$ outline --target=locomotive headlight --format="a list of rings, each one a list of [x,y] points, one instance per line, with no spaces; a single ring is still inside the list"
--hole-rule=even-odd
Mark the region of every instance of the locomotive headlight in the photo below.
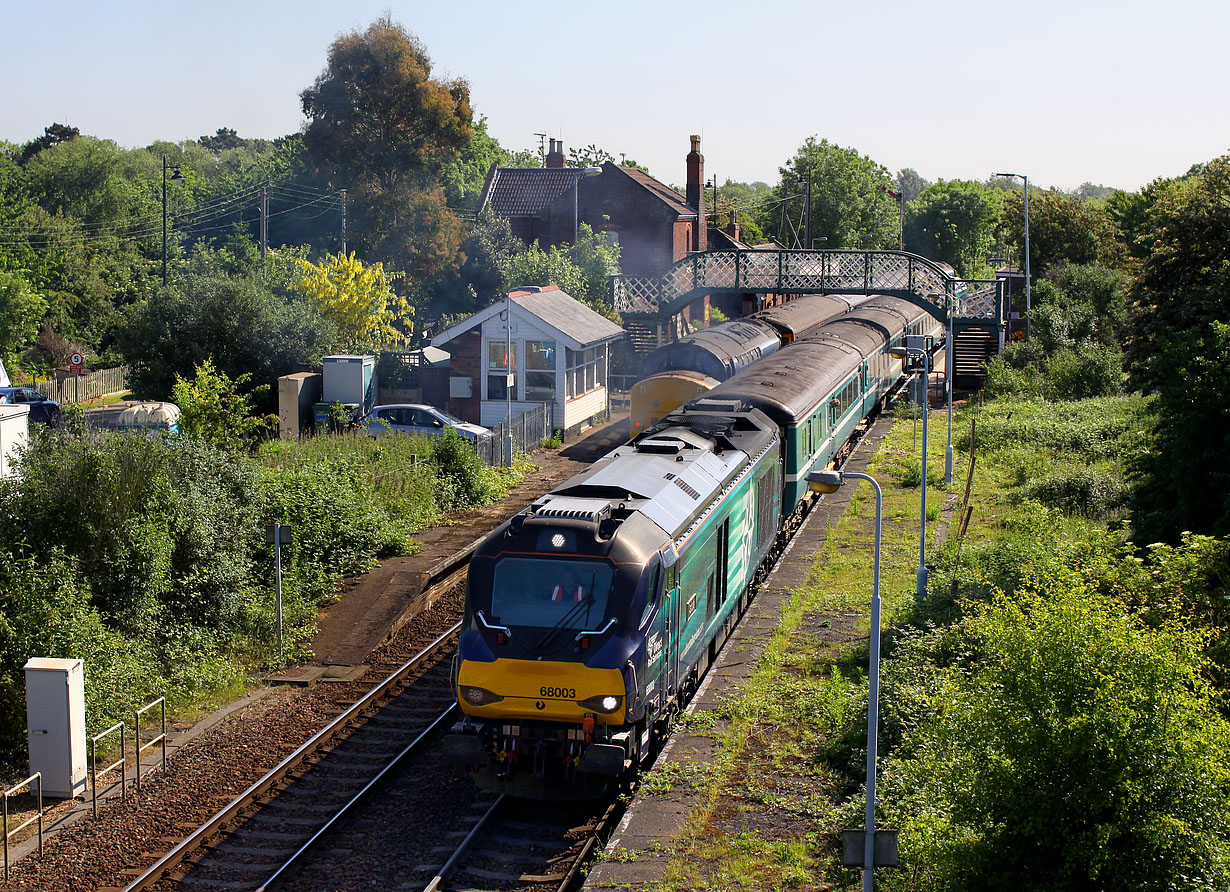
[[[503,697],[483,688],[474,686],[461,685],[459,688],[460,696],[466,703],[476,706],[480,706],[502,701]]]
[[[599,713],[608,714],[616,712],[620,707],[624,697],[617,695],[598,695],[579,702],[579,705],[588,710],[592,710]]]

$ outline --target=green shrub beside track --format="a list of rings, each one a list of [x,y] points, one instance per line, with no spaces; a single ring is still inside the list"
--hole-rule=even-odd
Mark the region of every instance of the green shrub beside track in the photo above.
[[[175,711],[199,710],[242,689],[247,672],[264,664],[274,653],[273,557],[263,527],[275,521],[292,525],[295,541],[284,549],[284,626],[291,655],[304,656],[319,604],[336,595],[341,577],[368,569],[380,557],[413,550],[413,532],[441,522],[448,511],[483,505],[501,497],[526,470],[486,469],[466,444],[454,438],[344,436],[267,442],[255,456],[185,438],[170,440],[77,430],[40,432],[22,458],[22,477],[0,483],[0,763],[18,767],[25,758],[23,663],[31,656],[79,657],[86,661],[87,718],[91,730],[131,717],[133,709],[164,693]]]

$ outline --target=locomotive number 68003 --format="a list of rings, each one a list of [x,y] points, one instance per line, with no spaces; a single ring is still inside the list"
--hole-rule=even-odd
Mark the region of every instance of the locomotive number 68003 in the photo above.
[[[540,688],[540,696],[549,698],[572,699],[576,699],[576,690],[571,688],[554,687],[544,686]]]

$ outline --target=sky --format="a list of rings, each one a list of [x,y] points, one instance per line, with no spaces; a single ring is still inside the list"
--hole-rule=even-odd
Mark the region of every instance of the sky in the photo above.
[[[213,0],[209,3],[171,4],[129,0],[48,0],[7,5],[3,17],[9,37],[0,60],[0,140],[24,144],[56,121],[128,147],[191,139],[229,126],[245,137],[271,138],[296,131],[304,124],[298,95],[321,73],[333,38],[366,26],[387,11],[426,45],[437,74],[469,81],[473,108],[506,149],[538,148],[539,132],[578,148],[591,144],[641,163],[667,184],[683,183],[690,134],[701,134],[707,176],[740,181],[777,181],[779,169],[810,135],[856,150],[893,171],[911,167],[928,179],[983,179],[1000,170],[1024,173],[1037,185],[1073,189],[1087,181],[1130,190],[1230,151],[1230,68],[1225,59],[1230,4],[1208,0],[1044,0],[1012,5],[995,0],[867,0],[863,4],[788,0],[694,2],[626,0],[618,4],[461,0],[454,2]]]

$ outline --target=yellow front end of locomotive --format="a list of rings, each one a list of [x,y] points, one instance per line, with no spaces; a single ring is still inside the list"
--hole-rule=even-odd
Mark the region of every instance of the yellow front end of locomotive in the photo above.
[[[624,722],[626,703],[623,676],[617,669],[592,669],[580,663],[499,659],[493,662],[463,661],[459,669],[457,685],[458,701],[464,713],[475,718],[498,720],[551,721],[581,723],[587,714],[592,714],[600,723],[618,725]]]
[[[671,412],[713,389],[719,382],[708,376],[693,371],[674,371],[652,375],[635,384],[630,392],[630,433],[633,438],[647,430]]]

